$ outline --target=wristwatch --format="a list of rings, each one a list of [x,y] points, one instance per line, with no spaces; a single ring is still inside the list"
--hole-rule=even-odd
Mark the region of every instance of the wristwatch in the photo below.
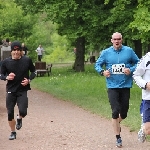
[[[100,75],[103,76],[103,74],[104,70],[101,70]]]

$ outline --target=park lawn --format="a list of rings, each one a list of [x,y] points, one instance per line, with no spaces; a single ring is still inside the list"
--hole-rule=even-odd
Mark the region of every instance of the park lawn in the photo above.
[[[108,101],[106,84],[105,83],[105,78],[101,76],[96,72],[94,68],[94,64],[87,64],[89,65],[85,65],[85,72],[83,72],[77,73],[71,70],[71,66],[64,67],[58,68],[53,67],[52,69],[52,73],[49,77],[46,75],[42,77],[36,77],[31,83],[31,87],[38,89],[38,90],[46,92],[54,96],[59,99],[66,101],[69,101],[82,108],[91,112],[99,115],[104,117],[108,119],[111,119],[111,111],[110,106]],[[140,105],[141,101],[141,90],[137,85],[133,84],[133,88],[131,90],[130,106],[128,116],[123,122],[122,120],[122,124],[130,128],[130,131],[138,131],[140,127],[141,123],[140,111],[139,110]]]

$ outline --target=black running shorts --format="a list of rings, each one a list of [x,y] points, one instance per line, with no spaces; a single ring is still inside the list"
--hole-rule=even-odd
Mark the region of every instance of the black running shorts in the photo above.
[[[112,118],[115,119],[119,118],[119,113],[121,117],[123,119],[125,119],[127,117],[127,113],[129,108],[130,90],[130,88],[109,88],[108,91],[108,96],[112,111]]]
[[[6,93],[6,106],[8,113],[9,114],[13,117],[11,118],[14,119],[14,114],[11,114],[14,112],[14,108],[17,103],[17,105],[19,110],[19,114],[20,112],[23,118],[27,113],[28,103],[27,91],[18,91],[20,92],[10,93],[11,92]]]

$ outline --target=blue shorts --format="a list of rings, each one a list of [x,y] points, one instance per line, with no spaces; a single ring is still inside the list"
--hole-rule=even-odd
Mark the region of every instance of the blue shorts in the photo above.
[[[143,100],[143,123],[150,122],[150,100]]]

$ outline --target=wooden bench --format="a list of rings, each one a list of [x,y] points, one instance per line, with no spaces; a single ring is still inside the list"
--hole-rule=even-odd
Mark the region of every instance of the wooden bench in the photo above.
[[[52,64],[50,64],[46,65],[46,62],[35,62],[35,66],[37,78],[39,76],[44,76],[47,72],[48,76],[49,76],[51,72]]]

